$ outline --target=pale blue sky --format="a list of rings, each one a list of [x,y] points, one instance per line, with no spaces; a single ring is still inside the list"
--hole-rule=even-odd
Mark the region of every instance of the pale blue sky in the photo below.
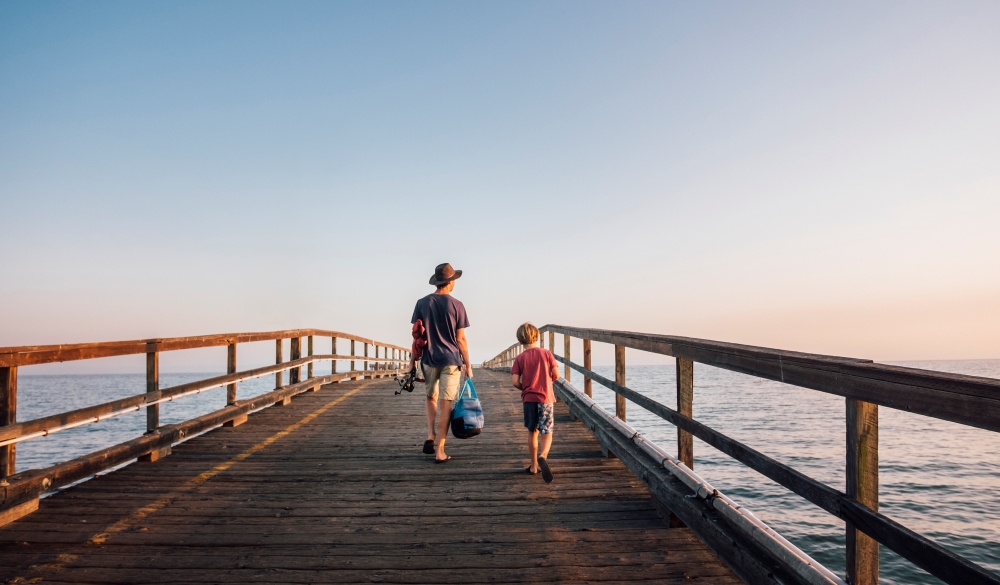
[[[0,5],[0,239],[5,271],[0,283],[0,345],[54,343],[299,327],[334,328],[405,344],[410,312],[435,264],[446,260],[467,272],[454,292],[470,309],[473,357],[480,361],[513,342],[513,331],[522,320],[677,334],[879,359],[1000,357],[1000,13],[997,2],[763,3],[575,2],[142,2],[5,2]]]

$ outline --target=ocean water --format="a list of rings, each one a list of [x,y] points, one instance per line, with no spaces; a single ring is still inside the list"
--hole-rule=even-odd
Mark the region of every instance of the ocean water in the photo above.
[[[22,367],[18,380],[18,421],[25,421],[140,394],[145,392],[145,374],[75,375],[25,375]],[[47,467],[142,435],[146,429],[146,412],[142,409],[105,420],[19,443],[17,447],[17,471]],[[224,407],[226,403],[226,389],[222,387],[160,404],[160,425],[179,423]],[[274,389],[274,375],[241,382],[237,386],[237,399],[244,399],[266,393]],[[160,374],[160,387],[165,388],[222,375],[226,372]]]
[[[880,512],[983,566],[1000,573],[1000,434],[880,407]],[[845,481],[845,406],[843,398],[695,364],[694,418],[816,479],[843,490]],[[789,491],[695,439],[695,470],[728,496],[746,506],[785,537],[833,571],[844,574],[844,524]],[[145,392],[145,374],[31,376],[22,371],[19,381],[18,420],[26,420]],[[18,444],[18,470],[44,467],[138,436],[145,431],[145,412],[136,412]],[[675,371],[672,366],[628,366],[627,385],[671,407],[675,404]],[[161,405],[161,424],[179,422],[223,407],[226,391],[221,388]],[[941,583],[884,547],[881,551],[882,583],[900,585]],[[676,428],[630,402],[628,422],[669,451],[676,452]],[[1000,360],[900,362],[896,365],[1000,378]],[[238,397],[242,399],[271,391],[275,383],[272,375],[238,384]],[[160,375],[162,388],[219,375],[220,372]],[[614,394],[594,383],[594,399],[613,413]],[[613,379],[613,368],[596,367],[597,372]],[[582,389],[582,378],[575,371],[570,382]]]
[[[980,565],[1000,574],[1000,434],[883,407],[879,408],[880,512]],[[840,490],[845,490],[845,398],[695,364],[694,418],[814,478]],[[845,523],[763,476],[695,438],[695,470],[722,492],[746,507],[797,546],[837,574],[845,575]],[[626,385],[670,407],[676,406],[675,367],[671,366],[628,366]],[[902,585],[942,583],[885,547],[880,548],[881,583]],[[628,423],[672,453],[676,453],[676,428],[631,402],[627,411]],[[893,362],[897,365],[995,378],[1000,378],[1000,360]],[[614,394],[594,382],[594,399],[604,408],[614,413]],[[596,373],[614,379],[613,367],[595,367]],[[570,382],[582,389],[582,377],[574,371]]]

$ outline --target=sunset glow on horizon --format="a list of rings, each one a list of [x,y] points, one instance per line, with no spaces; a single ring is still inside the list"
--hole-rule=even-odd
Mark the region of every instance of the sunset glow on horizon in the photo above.
[[[407,345],[411,312],[436,264],[447,261],[465,272],[453,292],[468,308],[471,356],[478,363],[511,344],[521,321],[659,333],[879,360],[1000,359],[1000,4],[994,2],[725,5],[654,2],[366,3],[300,2],[127,3],[9,2],[0,5],[0,245],[8,268],[0,282],[0,347],[314,327],[334,329]],[[198,368],[202,358],[191,358],[174,369]]]

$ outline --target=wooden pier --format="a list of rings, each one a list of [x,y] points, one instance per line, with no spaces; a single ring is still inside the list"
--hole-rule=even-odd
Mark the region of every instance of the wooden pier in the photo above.
[[[522,347],[514,344],[484,364],[475,377],[486,415],[486,432],[470,440],[449,440],[450,461],[442,466],[420,451],[427,431],[422,389],[396,396],[393,377],[410,358],[407,348],[335,331],[311,329],[68,345],[0,348],[0,580],[9,583],[689,583],[746,583],[768,585],[877,585],[881,545],[952,585],[1000,585],[1000,577],[878,512],[878,409],[884,407],[1000,432],[1000,380],[888,366],[860,359],[825,356],[682,337],[548,325],[541,329],[565,374],[556,384],[558,429],[550,463],[557,477],[550,485],[524,471],[527,463],[521,405],[506,373]],[[694,362],[845,397],[846,484],[844,491],[816,480],[692,418],[697,397]],[[695,472],[694,437],[783,486],[846,524],[846,576],[835,575]],[[145,354],[146,393],[26,421],[17,418],[17,370],[34,364]],[[145,411],[145,434],[44,469],[17,470],[17,444],[136,411]],[[627,387],[626,347],[669,356],[676,359],[676,405],[665,405]],[[226,346],[226,374],[165,389],[159,385],[160,352]],[[159,404],[221,387],[227,390],[218,410],[177,424],[160,424]],[[628,423],[627,411],[637,405],[678,427],[678,451],[669,454]],[[275,364],[238,371],[237,344],[274,342]],[[615,380],[592,371],[591,343],[613,345]],[[274,391],[240,400],[238,383],[274,375]],[[613,414],[590,398],[594,382],[617,394]],[[570,356],[573,337],[582,340],[582,365]],[[316,365],[329,363],[331,374],[319,374]],[[563,334],[562,352],[556,346],[556,334]]]
[[[450,463],[441,466],[420,451],[426,429],[422,392],[395,396],[393,380],[361,380],[323,386],[318,392],[298,395],[287,407],[262,410],[238,428],[220,428],[174,447],[171,455],[154,462],[139,462],[44,499],[38,511],[0,529],[0,578],[13,583],[523,583],[560,582],[738,583],[742,582],[688,529],[671,528],[656,509],[645,485],[618,460],[604,457],[598,440],[560,404],[552,463],[556,478],[551,485],[525,473],[526,454],[519,396],[510,386],[508,375],[480,371],[475,380],[487,415],[487,432],[471,440],[449,440]]]

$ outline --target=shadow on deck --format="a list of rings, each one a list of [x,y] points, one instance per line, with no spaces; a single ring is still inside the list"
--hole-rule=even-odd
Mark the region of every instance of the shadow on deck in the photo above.
[[[363,380],[326,386],[318,392],[298,395],[289,406],[270,408],[250,416],[250,423],[236,428],[221,428],[174,447],[173,454],[156,462],[139,462],[42,500],[40,510],[0,529],[0,579],[15,583],[474,583],[581,582],[740,583],[730,570],[686,528],[670,528],[655,509],[646,486],[617,460],[603,458],[598,441],[581,423],[572,421],[563,402],[557,405],[555,442],[550,460],[556,479],[550,485],[524,472],[527,459],[519,400],[506,374],[478,370],[476,381],[486,415],[486,431],[472,440],[449,440],[450,463],[436,466],[421,450],[426,425],[422,392],[394,397],[392,380]]]

